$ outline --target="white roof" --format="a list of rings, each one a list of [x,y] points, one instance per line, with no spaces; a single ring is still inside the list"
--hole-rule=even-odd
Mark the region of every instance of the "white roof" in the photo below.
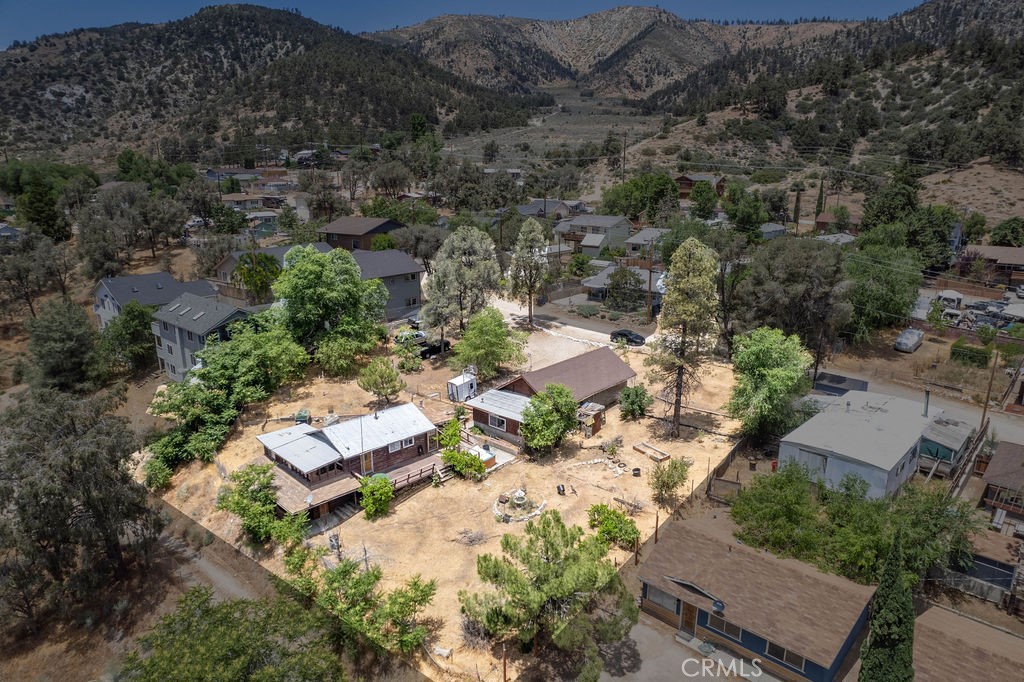
[[[529,402],[530,398],[525,396],[507,391],[495,390],[490,390],[470,400],[466,401],[466,405],[503,418],[512,419],[518,422],[523,422],[523,411]]]
[[[468,372],[466,372],[449,380],[447,384],[455,386],[460,386],[470,382],[475,379],[475,375]]]
[[[580,243],[582,247],[598,247],[602,246],[607,238],[607,235],[602,233],[592,233],[584,236],[584,237]]]
[[[340,454],[327,441],[321,431],[307,424],[298,424],[288,428],[257,436],[257,440],[274,453],[304,473],[307,474],[341,458]]]
[[[404,404],[326,427],[322,431],[333,446],[346,459],[434,430],[434,425],[414,404]]]
[[[784,437],[782,441],[827,452],[889,472],[919,440],[923,432],[942,411],[933,409],[930,417],[923,417],[923,403],[866,391],[849,391],[845,395],[832,398],[818,414]]]
[[[1013,303],[1004,307],[1001,314],[1018,319],[1024,319],[1024,304],[1020,303]]]

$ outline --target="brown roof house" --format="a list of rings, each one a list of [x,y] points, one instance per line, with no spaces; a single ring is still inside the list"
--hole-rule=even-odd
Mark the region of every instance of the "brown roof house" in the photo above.
[[[983,476],[985,487],[982,500],[986,508],[992,512],[992,525],[1000,529],[1006,522],[1012,522],[1011,526],[1019,527],[1024,534],[1024,445],[1002,441],[997,446]]]
[[[358,216],[343,216],[317,229],[318,239],[329,244],[334,248],[343,248],[350,251],[356,249],[371,250],[373,238],[379,235],[404,226],[401,222],[387,218],[362,217]]]
[[[278,506],[288,513],[308,512],[312,520],[355,501],[361,477],[381,473],[388,477],[396,489],[431,476],[440,466],[440,459],[432,454],[437,448],[436,427],[414,404],[403,404],[318,429],[305,423],[257,436],[266,457],[276,463],[275,476]]]
[[[1018,284],[1021,280],[1021,273],[1024,269],[1024,247],[1000,246],[970,244],[965,246],[961,258],[961,262],[968,262],[974,257],[982,259],[988,263],[1004,277],[1007,285]]]
[[[618,395],[637,374],[608,347],[602,346],[596,349],[537,370],[525,372],[508,383],[468,400],[465,404],[473,409],[473,424],[489,435],[520,444],[519,427],[522,422],[522,412],[532,396],[543,391],[547,384],[561,384],[567,386],[581,407],[580,419],[589,429],[591,435],[601,429],[601,410],[618,401]]]
[[[676,640],[700,651],[705,656],[729,663],[729,657],[740,657],[746,670],[765,672],[747,679],[806,680],[820,682],[841,679],[857,658],[857,642],[866,627],[869,604],[875,589],[820,571],[810,565],[791,559],[782,559],[737,542],[733,536],[735,527],[725,510],[702,518],[668,522],[662,527],[660,540],[640,567],[641,610],[676,629]]]
[[[815,218],[815,228],[820,232],[828,233],[837,232],[847,232],[853,235],[858,235],[862,218],[861,214],[849,211],[847,225],[844,227],[838,223],[840,222],[834,213],[834,209],[829,209],[818,214]]]
[[[699,182],[706,182],[710,184],[720,198],[724,193],[726,184],[726,180],[725,176],[718,175],[707,173],[691,173],[681,175],[675,178],[675,180],[679,188],[679,197],[682,199],[688,199],[695,184]]]

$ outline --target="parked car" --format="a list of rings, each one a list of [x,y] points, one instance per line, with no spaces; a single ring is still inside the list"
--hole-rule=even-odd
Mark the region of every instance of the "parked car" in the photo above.
[[[611,332],[610,336],[611,342],[615,343],[623,340],[627,345],[634,346],[643,346],[645,343],[645,338],[637,332],[626,329],[622,329]]]
[[[407,343],[422,344],[426,342],[426,332],[420,331],[406,330],[395,335],[395,343]]]
[[[432,341],[423,345],[420,351],[420,357],[423,359],[429,359],[446,352],[450,350],[451,346],[451,342],[446,339],[442,341],[438,340]]]
[[[922,330],[912,329],[907,329],[900,333],[895,342],[894,346],[895,350],[908,353],[913,353],[922,345],[925,335]]]
[[[992,301],[984,300],[980,300],[965,304],[963,308],[978,311],[986,311],[992,303]]]
[[[401,321],[409,327],[414,330],[419,330],[421,326],[421,321],[418,315],[411,315],[408,317]]]

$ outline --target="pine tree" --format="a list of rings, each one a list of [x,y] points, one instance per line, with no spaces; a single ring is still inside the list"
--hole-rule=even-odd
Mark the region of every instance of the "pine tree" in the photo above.
[[[862,664],[859,677],[860,682],[911,682],[914,678],[913,655],[914,622],[915,616],[912,595],[903,577],[903,562],[902,539],[898,531],[882,571],[878,588],[872,603],[869,624],[869,635],[861,653]]]

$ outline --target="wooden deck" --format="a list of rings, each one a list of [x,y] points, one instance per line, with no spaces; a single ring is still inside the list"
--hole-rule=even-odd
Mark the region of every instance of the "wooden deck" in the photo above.
[[[341,497],[354,493],[360,486],[360,479],[353,475],[341,477],[311,489],[279,466],[273,468],[278,505],[288,513],[296,513],[319,506]],[[429,479],[444,466],[439,452],[419,458],[408,464],[385,473],[392,482],[396,490],[412,485],[425,478]],[[254,462],[260,464],[268,463],[265,457]],[[306,501],[312,493],[312,502]]]

